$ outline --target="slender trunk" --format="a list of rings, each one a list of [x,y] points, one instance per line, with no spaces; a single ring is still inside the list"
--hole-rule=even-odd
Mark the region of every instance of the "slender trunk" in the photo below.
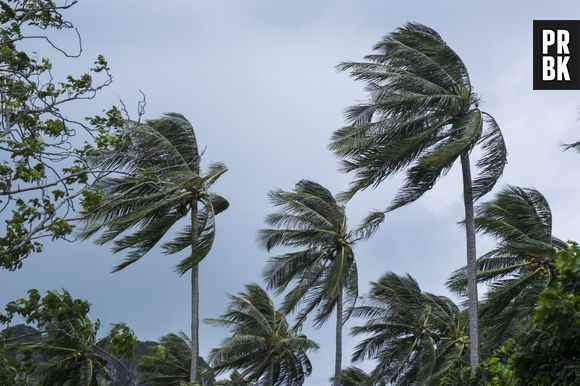
[[[269,369],[269,376],[268,374],[269,380],[269,386],[274,386],[274,365],[273,360],[270,364]]]
[[[197,264],[191,268],[191,327],[191,360],[190,381],[192,382],[197,381],[199,349],[199,269]],[[197,198],[193,198],[191,205],[192,253],[195,251],[195,246],[197,242],[198,235],[197,222]]]
[[[469,155],[466,151],[461,157],[463,177],[465,216],[466,243],[467,247],[467,286],[469,313],[470,360],[471,373],[475,374],[476,367],[479,362],[479,338],[478,315],[478,299],[477,288],[476,265],[476,247],[473,196]]]
[[[336,327],[336,346],[335,363],[334,386],[340,386],[342,383],[341,379],[342,365],[342,340],[343,318],[343,302],[342,289],[340,289],[337,300],[337,305],[336,310],[337,314]]]

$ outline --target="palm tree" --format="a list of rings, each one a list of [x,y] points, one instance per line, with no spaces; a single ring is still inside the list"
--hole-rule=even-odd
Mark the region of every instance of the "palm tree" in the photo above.
[[[87,301],[73,298],[68,291],[57,292],[49,291],[42,297],[36,289],[30,289],[27,297],[10,302],[6,307],[6,313],[0,316],[2,323],[8,326],[17,317],[26,323],[7,328],[0,332],[0,359],[5,359],[4,367],[0,369],[0,377],[3,381],[2,385],[81,386],[100,386],[108,383],[110,377],[105,365],[114,361],[126,371],[125,384],[135,386],[130,369],[125,362],[134,356],[136,339],[132,331],[123,323],[114,324],[109,332],[103,337],[99,339],[100,320],[92,321],[88,316],[90,305]]]
[[[291,327],[286,320],[285,313],[276,309],[272,299],[265,290],[256,284],[248,284],[244,291],[235,296],[230,296],[230,303],[226,311],[220,318],[206,320],[211,324],[228,328],[232,335],[224,340],[221,347],[212,350],[210,354],[210,362],[217,373],[228,371],[241,371],[238,381],[247,381],[260,386],[295,386],[302,385],[306,377],[310,375],[312,368],[310,361],[307,355],[309,351],[318,350],[318,345],[299,332],[298,327]]]
[[[493,237],[498,241],[496,247],[479,258],[477,262],[477,277],[479,282],[488,284],[490,289],[481,310],[481,317],[490,328],[492,341],[497,341],[512,330],[516,322],[531,314],[539,293],[553,280],[555,273],[555,263],[559,252],[567,249],[569,245],[552,235],[552,216],[549,204],[543,195],[535,189],[507,186],[494,199],[480,205],[476,209],[475,225],[478,231]],[[464,295],[466,290],[466,281],[464,268],[456,271],[448,281],[448,287],[453,291]]]
[[[507,153],[501,132],[493,117],[479,109],[477,96],[473,90],[466,67],[457,54],[450,48],[436,31],[423,25],[410,23],[385,37],[375,45],[373,54],[366,56],[364,61],[343,63],[338,68],[349,71],[353,77],[366,83],[369,94],[368,102],[348,108],[347,115],[350,124],[334,133],[330,148],[344,159],[342,171],[355,173],[355,179],[343,198],[349,199],[358,191],[381,184],[387,178],[403,170],[408,173],[403,187],[386,211],[391,211],[414,201],[433,187],[437,180],[449,170],[458,159],[462,163],[467,250],[468,286],[472,372],[479,360],[479,346],[477,308],[477,285],[475,275],[476,247],[473,207],[473,202],[492,189],[503,171]],[[482,172],[472,181],[469,152],[477,145],[482,147],[482,155],[476,165]]]
[[[99,321],[93,322],[86,317],[74,320],[66,320],[49,326],[49,331],[39,339],[29,343],[19,344],[19,350],[30,350],[46,360],[38,364],[32,375],[33,382],[38,385],[51,386],[71,385],[86,386],[98,386],[103,385],[105,381],[110,380],[110,376],[106,368],[107,359],[111,356],[101,348],[102,342],[97,339],[97,332],[100,326]]]
[[[191,270],[192,313],[191,332],[192,339],[191,382],[197,379],[197,359],[199,355],[199,302],[198,265],[211,249],[215,233],[215,215],[225,210],[229,204],[224,198],[208,190],[227,169],[223,163],[210,164],[206,174],[202,175],[200,169],[200,155],[192,124],[183,116],[176,113],[169,113],[158,119],[131,125],[118,149],[94,160],[96,166],[106,169],[116,168],[119,175],[99,181],[85,196],[85,226],[82,236],[87,238],[102,230],[104,232],[96,239],[99,244],[114,242],[113,253],[130,250],[127,258],[112,271],[119,271],[136,262],[149,252],[180,220],[189,218],[189,225],[183,227],[173,240],[162,244],[165,254],[173,254],[191,248],[191,252],[177,265],[176,271],[182,275]]]
[[[168,386],[172,385],[177,386],[190,380],[191,360],[191,341],[185,334],[175,334],[171,333],[160,338],[160,344],[149,348],[150,355],[145,355],[141,357],[137,366],[140,382],[152,386]]]
[[[285,311],[290,312],[301,306],[297,320],[302,323],[310,312],[317,309],[314,319],[315,326],[320,326],[327,321],[331,314],[336,308],[336,345],[334,385],[341,386],[342,354],[342,328],[358,298],[358,276],[353,247],[357,241],[368,238],[375,232],[384,217],[383,213],[371,214],[362,225],[353,229],[348,229],[345,207],[339,204],[327,189],[313,181],[301,180],[291,192],[279,190],[270,192],[269,197],[274,206],[279,207],[281,211],[268,215],[265,222],[273,228],[259,231],[259,243],[269,251],[276,246],[292,247],[299,250],[278,256],[269,258],[264,274],[269,288],[274,288],[281,294],[293,281],[296,285],[287,293],[283,305]]]
[[[150,348],[150,355],[142,356],[137,367],[139,374],[140,383],[152,386],[177,386],[190,381],[191,362],[192,358],[191,353],[191,340],[183,333],[177,334],[171,333],[164,336],[160,339],[160,344]],[[201,385],[210,384],[207,378],[211,378],[210,369],[206,367],[205,371],[200,369],[198,372],[199,381]]]
[[[448,298],[422,292],[415,280],[408,275],[402,277],[390,272],[384,275],[376,282],[371,283],[370,295],[364,299],[365,305],[355,308],[355,316],[367,319],[364,325],[354,327],[352,333],[356,336],[363,335],[367,336],[356,346],[352,359],[356,362],[366,359],[374,359],[378,363],[370,378],[394,385],[459,385],[464,384],[462,380],[464,359],[467,353],[468,339],[466,335],[467,324],[458,307]]]

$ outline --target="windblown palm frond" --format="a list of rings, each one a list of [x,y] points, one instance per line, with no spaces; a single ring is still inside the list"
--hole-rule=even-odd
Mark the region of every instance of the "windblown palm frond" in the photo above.
[[[107,360],[101,353],[97,352],[98,341],[96,335],[99,325],[98,321],[94,323],[87,319],[81,320],[70,320],[48,327],[52,330],[41,338],[38,342],[30,344],[24,344],[20,347],[28,349],[49,360],[39,364],[33,375],[34,380],[40,385],[51,386],[71,385],[86,386],[99,386],[111,378],[106,368]]]
[[[259,243],[269,251],[277,246],[290,247],[297,250],[282,255],[270,258],[264,272],[268,287],[283,293],[292,283],[296,284],[285,297],[284,308],[288,312],[300,307],[298,319],[303,320],[313,310],[317,310],[314,320],[316,325],[321,325],[326,321],[334,309],[339,298],[344,290],[347,316],[358,298],[358,281],[356,263],[352,247],[357,241],[370,237],[377,229],[384,217],[382,213],[369,218],[359,227],[349,230],[344,206],[338,204],[334,197],[327,189],[312,181],[302,180],[296,185],[294,190],[290,192],[279,190],[270,193],[270,200],[280,211],[267,216],[266,223],[273,228],[261,230],[258,237]]]
[[[92,321],[87,317],[78,317],[63,319],[57,319],[46,321],[43,325],[43,331],[34,339],[14,342],[14,348],[21,352],[32,352],[36,358],[42,358],[31,375],[32,384],[47,386],[96,386],[107,385],[111,378],[106,367],[109,360],[120,360],[111,352],[107,351],[110,345],[110,334],[98,340],[97,335],[100,328],[100,321]],[[67,292],[62,296],[68,296]],[[127,376],[132,376],[128,372]]]
[[[259,386],[293,386],[302,385],[306,377],[310,375],[312,368],[310,361],[307,355],[309,351],[318,350],[318,345],[299,332],[298,328],[289,325],[283,312],[276,309],[272,299],[265,290],[256,284],[246,285],[245,291],[235,296],[230,296],[230,303],[226,311],[220,318],[206,320],[212,325],[224,327],[230,330],[231,336],[224,340],[221,347],[212,350],[210,354],[210,362],[217,373],[234,370],[240,372],[240,379]]]
[[[416,200],[432,187],[441,175],[445,174],[462,154],[470,152],[478,144],[484,152],[477,164],[481,172],[473,183],[475,200],[491,190],[503,171],[507,154],[501,132],[493,117],[478,108],[478,98],[473,90],[466,67],[460,58],[445,42],[437,32],[421,24],[409,23],[397,31],[386,36],[374,46],[374,53],[365,57],[362,62],[346,62],[339,65],[340,70],[350,72],[352,77],[366,84],[369,97],[367,102],[348,108],[346,115],[350,125],[336,131],[332,138],[330,148],[343,159],[342,171],[355,173],[351,188],[343,195],[346,200],[360,190],[377,186],[387,178],[403,170],[407,170],[407,179],[399,194],[386,210],[392,210]]]
[[[355,308],[355,315],[366,319],[365,325],[352,328],[353,335],[366,337],[356,346],[352,359],[357,362],[367,359],[377,360],[377,366],[370,375],[373,380],[395,385],[439,385],[444,377],[449,378],[450,373],[462,373],[462,367],[467,364],[467,352],[469,340],[466,335],[467,325],[466,319],[455,304],[450,299],[422,292],[415,280],[409,276],[399,276],[389,271],[376,282],[371,283],[371,292],[364,300],[364,305]],[[459,380],[455,385],[461,385]]]
[[[181,382],[189,382],[190,377],[191,357],[191,342],[188,337],[183,334],[172,334],[164,335],[160,340],[160,344],[150,348],[150,355],[146,355],[141,358],[136,369],[139,373],[140,382],[152,386],[179,386]]]
[[[578,151],[576,152],[580,152],[580,141],[573,143],[564,145],[564,150],[568,150],[572,149]]]
[[[201,202],[202,206],[197,215],[199,234],[194,243],[191,233],[191,227],[185,227],[174,240],[163,245],[166,254],[176,253],[195,243],[194,252],[180,263],[177,269],[179,273],[184,273],[207,255],[212,244],[215,230],[214,216],[227,208],[228,204],[224,198],[207,190],[227,169],[222,163],[211,164],[206,175],[200,174],[198,146],[192,126],[181,114],[171,113],[158,119],[132,125],[127,133],[128,140],[120,149],[95,159],[94,163],[100,167],[117,169],[119,175],[99,181],[90,193],[99,198],[84,213],[85,228],[82,235],[85,239],[101,231],[96,243],[102,244],[113,242],[113,253],[128,251],[128,257],[113,270],[118,271],[137,261],[151,250],[179,221],[187,216],[193,203]]]
[[[189,337],[183,333],[176,334],[171,333],[161,337],[158,345],[149,348],[150,354],[142,356],[137,366],[137,370],[139,374],[140,384],[151,386],[178,386],[184,383],[188,383],[190,379],[191,359],[191,341]],[[213,377],[213,373],[207,364],[199,357],[200,364],[198,378],[201,386],[209,385]]]
[[[479,258],[477,262],[477,275],[478,281],[489,285],[489,290],[481,310],[482,318],[490,328],[491,339],[497,339],[510,331],[513,323],[531,314],[538,295],[553,279],[555,274],[555,262],[559,252],[568,248],[567,244],[552,235],[552,216],[549,204],[542,194],[533,189],[508,186],[498,193],[494,199],[477,207],[475,221],[477,230],[496,239],[497,243],[496,247]],[[463,295],[466,290],[465,268],[455,271],[446,284],[451,290]]]

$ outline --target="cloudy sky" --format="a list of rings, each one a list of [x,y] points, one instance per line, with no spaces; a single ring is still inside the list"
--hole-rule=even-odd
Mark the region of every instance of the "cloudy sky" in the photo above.
[[[561,152],[559,144],[580,138],[578,117],[579,91],[532,91],[532,19],[579,19],[580,5],[577,1],[500,1],[472,2],[456,1],[329,1],[171,0],[82,0],[68,14],[83,36],[84,55],[79,59],[54,58],[58,73],[81,73],[99,53],[108,58],[115,81],[95,102],[76,107],[73,114],[89,115],[121,99],[131,108],[137,104],[140,89],[147,95],[146,117],[153,118],[165,112],[181,112],[193,122],[201,146],[206,147],[205,161],[224,161],[230,169],[215,188],[232,202],[230,209],[218,218],[218,236],[212,254],[201,264],[201,318],[216,317],[224,310],[226,294],[240,291],[245,283],[259,280],[267,254],[256,247],[255,236],[270,208],[266,198],[267,191],[276,188],[290,189],[299,179],[315,179],[336,193],[346,188],[350,177],[337,173],[337,160],[327,149],[329,135],[343,124],[343,109],[365,97],[360,84],[333,69],[340,61],[361,59],[380,38],[408,21],[422,22],[436,29],[464,60],[483,103],[481,107],[496,117],[505,135],[510,154],[506,172],[500,183],[538,188],[550,201],[554,218],[554,234],[563,239],[580,239],[578,154]],[[123,256],[113,256],[108,249],[87,243],[52,243],[43,254],[31,256],[19,272],[0,272],[0,304],[24,295],[29,287],[44,290],[65,288],[92,303],[92,314],[106,324],[121,321],[128,323],[142,339],[156,339],[167,332],[189,331],[189,280],[172,272],[177,258],[164,256],[156,250],[125,271],[111,275],[109,271]],[[390,214],[377,237],[357,249],[362,294],[370,282],[386,271],[412,274],[426,291],[447,294],[444,283],[449,274],[464,263],[464,234],[456,223],[462,219],[460,168],[455,168],[418,202]],[[318,330],[305,330],[323,348],[313,356],[314,370],[306,385],[325,385],[333,369],[333,323]],[[370,210],[384,208],[398,189],[400,178],[393,178],[378,189],[358,195],[348,206],[349,220],[355,224]],[[225,331],[202,325],[201,344],[203,356],[223,338]],[[355,340],[346,336],[345,365]],[[480,239],[480,253],[492,245],[490,240]],[[73,46],[70,37],[60,37],[62,46]]]

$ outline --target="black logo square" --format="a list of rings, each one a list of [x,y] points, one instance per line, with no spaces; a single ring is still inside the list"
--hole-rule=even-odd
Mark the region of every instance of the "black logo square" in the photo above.
[[[533,89],[538,90],[580,90],[580,20],[533,20]]]

